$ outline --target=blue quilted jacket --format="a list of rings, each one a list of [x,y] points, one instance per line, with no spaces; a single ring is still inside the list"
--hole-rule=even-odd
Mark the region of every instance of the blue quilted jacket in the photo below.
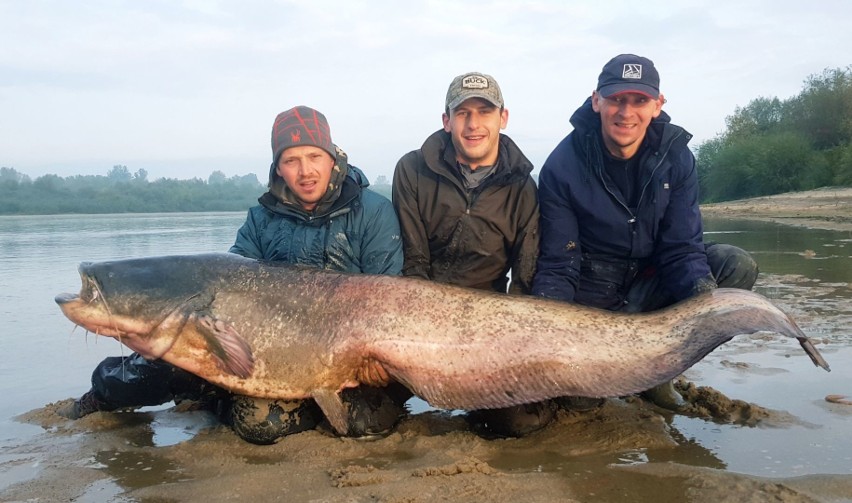
[[[345,272],[397,275],[401,272],[403,260],[399,226],[394,209],[387,198],[366,188],[369,184],[364,174],[355,166],[345,166],[346,175],[339,195],[330,205],[319,205],[317,212],[307,212],[294,202],[286,201],[286,192],[271,190],[259,198],[259,205],[251,208],[245,222],[238,232],[235,243],[229,251],[246,257],[297,264]],[[338,160],[341,165],[346,163],[344,154]]]

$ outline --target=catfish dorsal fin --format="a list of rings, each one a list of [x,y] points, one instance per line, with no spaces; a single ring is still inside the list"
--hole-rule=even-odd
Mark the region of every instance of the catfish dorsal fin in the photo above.
[[[340,435],[346,435],[349,429],[348,422],[348,411],[339,394],[335,391],[327,389],[319,389],[314,391],[310,394],[319,406],[334,429]]]
[[[250,376],[254,368],[254,359],[251,348],[231,324],[215,318],[209,315],[196,315],[198,330],[207,343],[210,353],[216,360],[220,368],[224,371],[241,378],[246,378]]]

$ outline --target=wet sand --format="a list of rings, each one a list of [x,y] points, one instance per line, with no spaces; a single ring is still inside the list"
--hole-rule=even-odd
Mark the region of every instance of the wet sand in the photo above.
[[[222,501],[232,500],[354,502],[509,501],[621,501],[619,493],[630,493],[630,501],[772,501],[797,502],[830,501],[837,495],[852,495],[852,476],[833,475],[786,479],[767,479],[682,463],[612,463],[612,454],[637,450],[662,451],[676,448],[683,440],[673,438],[667,424],[669,413],[635,397],[608,400],[599,408],[585,412],[562,411],[556,423],[525,438],[486,440],[469,431],[463,418],[442,412],[424,412],[406,418],[390,436],[375,440],[338,439],[322,429],[293,435],[270,447],[247,444],[203,411],[181,412],[172,409],[129,413],[96,413],[75,422],[57,416],[56,409],[68,401],[54,403],[21,416],[18,420],[43,427],[46,431],[31,443],[5,455],[18,458],[20,475],[32,475],[1,494],[3,501]],[[796,421],[787,414],[725,397],[711,388],[698,387],[682,378],[677,384],[690,403],[686,415],[713,415],[715,422],[782,427]],[[156,446],[151,432],[170,423],[191,431],[193,438],[167,446]],[[584,477],[547,468],[547,459],[571,460],[580,460]]]
[[[618,501],[646,502],[777,501],[783,502],[852,501],[852,474],[824,474],[787,478],[766,478],[733,473],[707,449],[671,428],[673,413],[657,408],[635,396],[607,400],[601,407],[588,411],[562,411],[554,424],[525,438],[486,440],[470,431],[462,417],[432,410],[408,416],[389,436],[371,441],[338,438],[321,429],[291,436],[272,446],[248,445],[204,411],[181,411],[169,408],[147,412],[93,414],[75,422],[55,414],[66,401],[49,404],[16,418],[19,422],[39,426],[41,433],[2,453],[2,501],[143,501],[147,502],[251,500],[260,501],[362,502]],[[852,231],[852,189],[834,189],[707,206],[705,215],[759,219],[818,228]],[[800,421],[789,414],[724,396],[716,390],[682,379],[677,384],[690,406],[681,415],[708,418],[708,424],[738,424],[745,428],[789,429]],[[764,370],[724,361],[720,365],[735,365],[746,379]],[[852,419],[852,406],[830,400],[824,402]]]

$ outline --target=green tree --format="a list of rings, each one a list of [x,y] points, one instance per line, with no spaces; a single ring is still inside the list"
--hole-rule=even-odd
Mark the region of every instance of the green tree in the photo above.
[[[252,188],[263,187],[258,180],[257,175],[253,173],[250,173],[242,176],[236,175],[228,179],[238,186]]]
[[[805,83],[804,89],[796,96],[783,101],[776,98],[757,98],[744,107],[736,109],[733,115],[726,118],[726,130],[720,135],[699,145],[696,154],[703,201],[717,201],[814,188],[833,184],[850,185],[852,181],[852,66],[845,69],[825,70],[822,74],[810,76]]]
[[[388,185],[390,184],[386,176],[384,175],[381,175],[377,176],[375,181],[375,185]]]
[[[832,164],[833,168],[832,173],[831,184],[833,185],[852,186],[852,143],[850,143],[837,150],[838,158],[836,163]]]
[[[121,165],[114,165],[108,172],[107,176],[111,181],[116,182],[128,182],[132,180],[132,176],[127,166]]]
[[[791,102],[788,121],[798,130],[810,137],[815,148],[820,149],[829,148],[848,144],[852,138],[852,65],[844,69],[826,69],[822,74],[810,76],[806,81],[805,89]]]
[[[65,186],[64,179],[54,174],[47,174],[36,179],[33,184],[33,188],[37,191],[42,191],[49,194],[58,193]]]
[[[741,108],[737,107],[733,115],[726,118],[726,136],[745,137],[760,134],[766,134],[777,129],[782,122],[783,114],[783,106],[779,98],[765,98],[761,97],[751,101],[746,107]]]
[[[227,181],[227,176],[221,171],[217,170],[212,172],[208,178],[208,184],[213,185],[222,184]]]

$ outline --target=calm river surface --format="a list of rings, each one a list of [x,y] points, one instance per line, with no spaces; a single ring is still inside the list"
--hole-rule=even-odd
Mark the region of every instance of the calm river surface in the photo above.
[[[781,429],[716,424],[705,420],[674,416],[670,424],[684,444],[675,454],[665,454],[673,460],[766,477],[852,473],[852,406],[825,402],[824,397],[831,394],[852,395],[852,234],[812,230],[749,221],[707,220],[707,240],[736,244],[754,253],[762,271],[756,289],[790,312],[809,336],[815,339],[832,368],[831,374],[814,367],[795,342],[771,339],[765,344],[733,341],[717,350],[684,374],[689,380],[718,389],[730,397],[745,400],[772,409],[789,412],[799,420]],[[92,368],[104,357],[128,352],[112,340],[74,331],[53,300],[57,293],[79,291],[80,281],[76,269],[79,262],[158,255],[227,251],[246,213],[212,213],[0,217],[0,433],[0,450],[25,443],[41,429],[14,421],[14,416],[87,391]],[[655,452],[625,453],[626,463],[655,459]],[[0,487],[8,484],[0,468]]]

